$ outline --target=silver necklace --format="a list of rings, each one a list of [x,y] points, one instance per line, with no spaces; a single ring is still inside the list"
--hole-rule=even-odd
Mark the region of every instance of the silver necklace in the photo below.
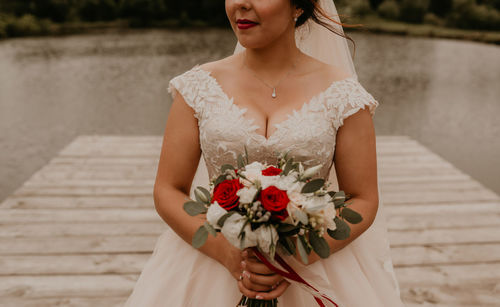
[[[263,83],[272,90],[271,98],[277,98],[276,89],[279,85],[283,79],[284,79],[291,73],[292,69],[296,67],[295,63],[292,64],[292,66],[284,77],[281,78],[276,86],[272,86],[267,83],[257,76],[254,71],[247,66],[246,63],[246,56],[243,62],[244,66],[250,70],[254,77],[261,81]]]

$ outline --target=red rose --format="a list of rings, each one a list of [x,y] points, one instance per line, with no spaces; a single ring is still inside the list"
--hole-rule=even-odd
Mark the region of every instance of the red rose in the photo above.
[[[274,186],[270,186],[261,191],[259,196],[259,200],[262,204],[262,205],[266,210],[271,212],[271,219],[276,220],[285,220],[288,216],[288,212],[286,209],[289,202],[289,199],[287,195],[286,191],[281,190]]]
[[[212,200],[213,204],[216,200],[220,206],[228,211],[238,206],[239,204],[239,197],[236,193],[239,189],[243,187],[243,186],[238,179],[234,179],[230,180],[225,180],[220,183],[214,188],[214,192]]]
[[[267,176],[271,176],[278,175],[283,171],[279,168],[277,168],[273,166],[269,166],[269,167],[263,170],[262,171],[262,175]]]

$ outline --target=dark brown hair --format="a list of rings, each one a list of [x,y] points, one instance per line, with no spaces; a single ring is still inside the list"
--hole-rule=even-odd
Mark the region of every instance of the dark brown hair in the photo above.
[[[340,23],[335,20],[320,8],[318,4],[318,0],[291,0],[291,4],[303,10],[303,12],[298,18],[295,27],[298,27],[304,24],[307,20],[311,18],[314,22],[324,27],[330,31],[334,33],[351,41],[354,45],[354,49],[353,58],[355,53],[356,47],[355,43],[353,39],[347,35],[338,32],[327,23],[323,19],[327,19],[343,27],[347,27],[351,28],[364,25],[360,24],[355,24],[351,25],[340,22]],[[341,16],[346,16],[339,14],[339,21]]]

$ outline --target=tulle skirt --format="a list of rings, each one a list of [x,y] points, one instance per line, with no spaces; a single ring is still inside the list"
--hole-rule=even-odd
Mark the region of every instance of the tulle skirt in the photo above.
[[[167,229],[158,239],[152,255],[146,264],[132,292],[125,305],[127,307],[196,307],[200,306],[219,307],[235,307],[241,296],[236,281],[226,268],[218,262],[202,253],[183,240],[172,229]],[[341,250],[333,254],[329,258],[320,260],[307,266],[302,265],[291,258],[286,258],[288,263],[306,280],[318,285],[321,291],[333,299],[341,307],[399,307],[404,306],[400,298],[399,286],[393,268],[390,252],[383,205],[380,204],[374,223],[360,236]],[[312,295],[297,285],[292,283],[278,299],[278,307],[291,307],[318,306]]]

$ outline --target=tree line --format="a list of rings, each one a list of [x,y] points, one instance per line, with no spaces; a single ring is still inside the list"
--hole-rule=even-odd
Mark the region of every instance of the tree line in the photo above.
[[[26,0],[22,1],[0,0],[0,37],[21,35],[25,32],[41,32],[48,31],[51,25],[60,23],[109,21],[118,20],[127,20],[131,26],[146,26],[165,25],[186,26],[200,24],[218,26],[229,26],[225,12],[223,0],[186,0],[182,1],[176,0]],[[386,19],[412,23],[426,23],[441,26],[467,29],[500,30],[500,0],[336,0],[335,3],[340,14],[346,15],[352,18],[374,15]],[[349,23],[350,19],[341,21]]]

